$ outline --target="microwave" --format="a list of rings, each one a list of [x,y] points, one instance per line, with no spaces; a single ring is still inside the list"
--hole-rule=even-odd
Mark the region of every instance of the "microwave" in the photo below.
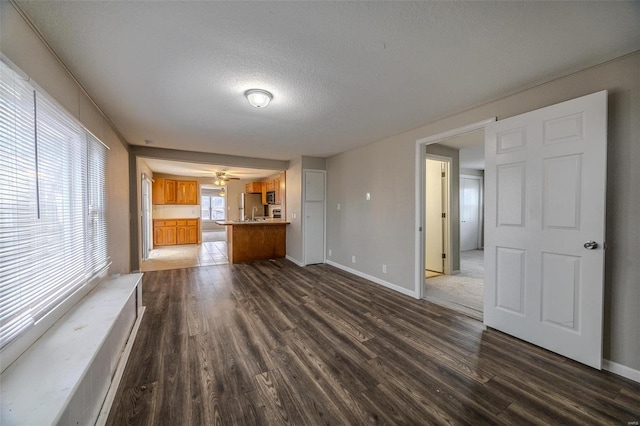
[[[275,191],[268,191],[270,192],[266,192],[266,196],[267,204],[275,204]]]

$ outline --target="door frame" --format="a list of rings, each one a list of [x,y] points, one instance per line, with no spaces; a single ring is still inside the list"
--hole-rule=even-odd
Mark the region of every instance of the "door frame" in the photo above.
[[[446,164],[446,181],[442,192],[443,196],[442,203],[443,213],[446,213],[443,228],[443,251],[445,255],[443,266],[443,273],[446,275],[450,275],[453,273],[451,265],[451,224],[450,220],[451,202],[450,191],[451,193],[451,182],[452,158],[450,157],[426,153],[425,158],[425,162],[427,159],[440,162]],[[426,214],[422,226],[425,231],[424,233],[426,236]],[[426,187],[425,189],[425,203],[423,207],[426,211]],[[426,183],[426,163],[425,165],[425,185]],[[423,249],[426,253],[426,249],[423,245]]]
[[[148,177],[145,173],[142,173],[141,178],[140,200],[141,206],[140,213],[141,235],[141,261],[147,260],[149,252],[154,249],[153,242],[152,211],[152,204],[151,200],[152,194],[152,179]],[[147,193],[147,204],[145,207],[145,201],[144,197],[145,193],[145,188]],[[148,217],[145,218],[145,210],[146,210]]]
[[[477,180],[479,181],[479,198],[478,221],[478,232],[476,237],[477,241],[477,249],[482,249],[484,245],[482,239],[484,223],[484,178],[481,176],[461,174],[459,176],[460,179],[465,178]],[[462,216],[462,209],[460,209],[460,213]],[[460,252],[462,249],[460,246]],[[459,193],[462,194],[462,191]]]
[[[424,297],[425,234],[423,231],[425,220],[425,203],[426,155],[426,146],[447,139],[477,130],[482,129],[488,124],[496,121],[496,116],[488,119],[473,123],[417,140],[415,150],[415,203],[414,208],[416,213],[415,218],[414,261],[415,261],[414,282],[414,293],[416,298],[420,299]]]

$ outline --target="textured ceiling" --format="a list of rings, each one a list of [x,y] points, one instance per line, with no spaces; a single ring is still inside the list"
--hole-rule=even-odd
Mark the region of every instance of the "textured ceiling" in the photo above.
[[[272,170],[232,167],[221,165],[201,164],[195,163],[164,160],[147,158],[143,158],[148,167],[154,172],[181,176],[208,177],[215,178],[216,172],[224,172],[226,175],[243,179],[261,179],[278,174],[280,170]]]
[[[159,147],[286,160],[300,155],[327,156],[358,147],[519,90],[620,56],[640,49],[640,2],[395,2],[206,2],[19,1],[20,6],[73,73],[130,143],[142,145],[147,138]],[[269,108],[258,110],[249,106],[242,93],[256,87],[272,91],[274,98]]]

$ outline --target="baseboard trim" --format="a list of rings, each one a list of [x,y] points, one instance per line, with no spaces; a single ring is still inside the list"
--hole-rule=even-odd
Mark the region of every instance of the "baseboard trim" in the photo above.
[[[626,378],[636,382],[640,383],[640,371],[614,362],[609,360],[603,359],[602,364],[602,369]]]
[[[294,258],[288,255],[287,255],[284,257],[288,260],[301,267],[302,267],[306,266],[301,262]]]
[[[408,296],[418,299],[414,291],[404,288],[389,282],[367,274],[357,270],[350,268],[338,263],[326,259],[326,263],[329,265],[350,273],[357,276],[368,280]]]
[[[142,320],[146,307],[142,306],[139,311],[139,315],[134,324],[132,330],[128,339],[117,367],[97,420],[95,424],[97,426],[104,426],[106,423],[120,383],[128,360],[131,353],[134,342]]]

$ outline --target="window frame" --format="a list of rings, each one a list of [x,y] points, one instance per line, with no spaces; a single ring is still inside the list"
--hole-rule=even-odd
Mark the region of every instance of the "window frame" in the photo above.
[[[28,222],[37,229],[44,222],[40,221],[41,208],[46,205],[46,201],[40,199],[42,193],[39,185],[43,183],[37,169],[43,164],[38,155],[38,128],[46,123],[38,120],[38,112],[44,115],[49,107],[54,114],[52,124],[56,125],[58,116],[79,131],[80,156],[71,157],[63,155],[54,158],[69,168],[80,168],[81,182],[76,182],[69,191],[75,201],[66,198],[62,205],[64,209],[75,209],[82,212],[82,247],[78,250],[83,257],[81,279],[76,286],[65,280],[59,282],[65,290],[54,297],[47,296],[54,302],[45,304],[46,309],[33,311],[32,302],[27,303],[21,295],[12,307],[20,312],[27,309],[23,315],[32,315],[28,325],[6,341],[0,351],[0,372],[10,365],[56,322],[97,285],[106,279],[110,263],[108,250],[107,185],[107,175],[108,147],[50,95],[0,52],[0,66],[5,80],[12,88],[21,87],[21,92],[33,94],[31,106],[33,113],[32,121],[26,128],[34,133],[19,143],[11,133],[12,126],[20,120],[25,120],[24,116],[7,114],[3,115],[8,121],[2,135],[9,144],[22,143],[31,144],[35,152],[33,163],[36,169],[35,175],[27,179],[36,187],[34,204],[37,214],[32,211],[29,217],[36,222]],[[18,280],[14,287],[4,287],[6,291],[20,290],[23,281],[19,278],[22,270],[18,268],[18,272],[6,271],[4,276]],[[15,243],[5,239],[7,260],[18,256]],[[23,188],[9,185],[9,191],[17,196],[26,195]],[[10,108],[17,99],[5,99],[5,111],[16,112]],[[14,173],[26,173],[26,169],[21,166],[16,166]],[[98,168],[101,175],[92,177],[90,173]],[[100,206],[90,206],[91,200],[95,200]],[[90,235],[96,235],[96,240],[90,240]],[[20,157],[15,157],[17,164]],[[81,199],[81,205],[76,204]],[[9,227],[9,232],[15,228]],[[39,237],[32,240],[37,242]]]
[[[200,217],[202,222],[209,222],[222,221],[226,220],[226,198],[219,195],[207,193],[201,193],[201,212]],[[209,219],[205,219],[203,213],[206,209],[203,207],[205,198],[209,200],[209,205],[208,209],[209,215]],[[222,207],[214,207],[214,199],[222,201]],[[214,212],[222,212],[222,218],[219,218],[214,215]]]

